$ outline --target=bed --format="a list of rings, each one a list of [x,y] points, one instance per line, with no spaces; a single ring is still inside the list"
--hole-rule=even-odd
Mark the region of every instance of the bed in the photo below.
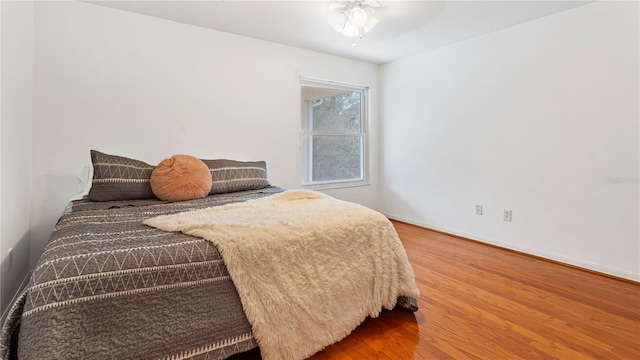
[[[60,218],[26,288],[12,307],[0,333],[0,359],[222,359],[258,346],[268,348],[267,339],[272,332],[256,337],[256,324],[247,318],[247,304],[240,295],[218,246],[206,239],[178,231],[167,231],[144,224],[150,219],[193,214],[211,209],[237,209],[240,204],[252,204],[287,193],[284,189],[263,184],[259,189],[236,188],[231,191],[213,193],[204,198],[177,202],[169,202],[152,198],[93,201],[86,196],[69,204]],[[396,305],[412,311],[417,311],[415,282],[412,277],[405,288],[393,293],[393,303],[376,301],[374,310],[359,309],[358,324],[367,316],[377,316],[375,308]],[[304,358],[347,335],[357,324],[353,323],[350,330],[340,332],[329,341],[298,353],[284,355],[272,352],[263,355],[264,359],[286,358]],[[320,317],[329,329],[334,320]],[[296,299],[284,299],[285,303],[297,304]],[[349,308],[348,304],[339,304],[334,307]],[[269,257],[269,253],[260,253],[260,257]],[[333,282],[338,283],[345,279],[336,278]],[[284,339],[270,339],[280,343]],[[242,294],[252,290],[240,290]]]

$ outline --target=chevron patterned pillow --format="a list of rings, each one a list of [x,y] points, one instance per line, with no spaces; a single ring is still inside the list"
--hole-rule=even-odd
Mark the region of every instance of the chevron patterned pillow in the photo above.
[[[210,169],[212,176],[212,187],[209,195],[232,192],[260,189],[271,186],[267,176],[266,161],[246,162],[222,159],[215,160],[202,160]]]
[[[105,201],[128,200],[154,198],[150,183],[151,174],[155,167],[144,162],[120,156],[111,155],[102,153],[95,150],[91,150],[91,158],[94,170],[92,184],[89,194],[90,201]]]

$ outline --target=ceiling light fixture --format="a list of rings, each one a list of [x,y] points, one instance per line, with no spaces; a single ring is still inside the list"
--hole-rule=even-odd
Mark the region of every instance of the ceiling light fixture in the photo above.
[[[376,0],[365,0],[361,1],[357,0],[337,1],[331,4],[330,9],[333,12],[338,12],[333,14],[330,20],[331,26],[337,31],[346,36],[354,38],[353,47],[355,44],[355,37],[362,38],[364,34],[369,32],[378,23],[378,19],[373,17],[374,9],[381,6],[380,2]]]

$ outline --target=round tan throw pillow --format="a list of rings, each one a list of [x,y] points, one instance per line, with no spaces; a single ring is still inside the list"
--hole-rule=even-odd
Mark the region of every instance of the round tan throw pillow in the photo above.
[[[161,200],[178,201],[188,200],[206,197],[211,190],[212,184],[212,177],[209,169],[207,165],[199,159],[188,155],[173,155],[173,156],[160,162],[151,175],[150,182],[151,188],[155,196]]]

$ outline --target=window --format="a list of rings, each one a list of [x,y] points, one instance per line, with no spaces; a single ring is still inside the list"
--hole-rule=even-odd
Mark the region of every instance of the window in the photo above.
[[[301,83],[302,105],[302,127],[303,185],[341,184],[343,186],[361,185],[367,182],[366,160],[367,138],[366,125],[368,124],[367,87],[320,80],[302,78]]]

